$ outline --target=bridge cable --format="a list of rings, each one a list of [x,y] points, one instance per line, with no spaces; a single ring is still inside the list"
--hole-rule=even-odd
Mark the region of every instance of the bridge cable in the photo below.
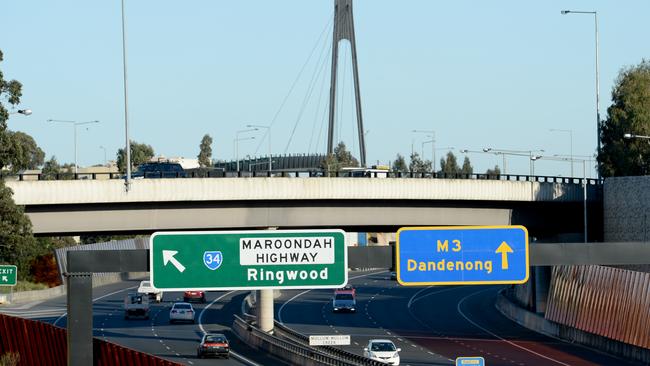
[[[327,65],[327,59],[323,56],[329,53],[324,52],[328,47],[328,42],[326,42],[321,49],[314,72],[310,81],[304,98],[302,103],[300,107],[298,115],[284,151],[286,154],[294,136],[299,123],[306,108],[309,103],[310,98],[314,90],[321,73],[323,73],[326,65]]]
[[[255,150],[254,154],[257,154],[260,148],[267,137],[271,127],[274,125],[280,113],[285,105],[302,74],[314,53],[320,43],[323,36],[330,27],[330,24],[333,23],[334,15],[333,12],[330,18],[320,34],[316,42],[309,55],[305,61],[284,98],[280,106],[272,119],[268,129],[266,129],[256,149]]]

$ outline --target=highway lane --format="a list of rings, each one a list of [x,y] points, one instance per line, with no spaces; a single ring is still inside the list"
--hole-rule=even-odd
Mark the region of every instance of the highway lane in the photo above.
[[[124,320],[122,307],[125,294],[137,287],[140,281],[126,281],[120,283],[99,287],[93,289],[93,314],[94,336],[134,349],[188,365],[205,365],[217,363],[223,365],[282,365],[287,364],[277,359],[252,349],[238,340],[230,329],[233,319],[233,314],[239,313],[243,299],[247,292],[238,291],[224,292],[206,292],[206,304],[194,304],[197,315],[197,324],[169,324],[169,310],[173,302],[182,300],[182,292],[165,293],[162,304],[150,303],[150,320],[138,319]],[[67,318],[65,314],[66,298],[62,296],[45,301],[1,308],[0,311],[13,315],[17,315],[51,323],[65,327]],[[196,348],[204,331],[209,332],[220,332],[226,334],[231,343],[232,351],[244,358],[231,355],[231,359],[197,359]]]
[[[387,272],[366,274],[359,278],[360,273],[350,273],[350,282],[356,287],[358,312],[354,314],[331,314],[331,290],[319,290],[285,293],[276,306],[279,318],[288,326],[306,334],[351,334],[353,344],[342,348],[361,355],[364,343],[370,338],[387,338],[393,340],[401,350],[402,365],[450,365],[457,356],[484,356],[488,365],[629,365],[633,364],[597,351],[538,334],[520,326],[501,315],[494,306],[496,294],[500,287],[494,286],[483,287],[479,286],[431,287],[422,288],[402,287],[388,279]]]

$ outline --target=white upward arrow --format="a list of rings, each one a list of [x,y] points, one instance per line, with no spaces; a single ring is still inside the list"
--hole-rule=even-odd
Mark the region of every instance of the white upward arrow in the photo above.
[[[164,250],[162,251],[163,257],[163,264],[166,266],[170,261],[179,272],[184,272],[185,268],[174,256],[178,253],[178,251],[168,250]]]

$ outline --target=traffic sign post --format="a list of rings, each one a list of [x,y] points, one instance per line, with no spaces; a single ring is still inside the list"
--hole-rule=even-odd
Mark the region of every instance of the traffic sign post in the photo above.
[[[17,266],[13,265],[0,265],[0,286],[15,286],[17,283]]]
[[[344,232],[340,230],[269,230],[262,231],[184,232],[164,232],[154,233],[150,239],[150,262],[151,280],[154,287],[161,290],[176,291],[192,289],[202,290],[266,289],[337,288],[347,284],[347,251]]]
[[[521,284],[527,282],[529,275],[529,256],[528,233],[524,226],[461,226],[457,227],[408,227],[398,230],[396,251],[397,259],[397,278],[399,283],[406,286],[433,285],[504,284]]]

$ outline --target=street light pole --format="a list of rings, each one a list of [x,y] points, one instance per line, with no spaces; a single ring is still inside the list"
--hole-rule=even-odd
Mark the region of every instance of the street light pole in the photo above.
[[[122,38],[123,60],[123,76],[124,98],[124,110],[125,132],[125,138],[126,172],[125,188],[128,193],[130,188],[131,180],[131,164],[130,141],[129,135],[128,114],[127,69],[126,39],[125,12],[125,0],[121,1]]]
[[[412,130],[413,133],[427,133],[431,134],[432,152],[432,165],[433,173],[437,172],[436,171],[436,167],[435,146],[435,131],[433,130]]]
[[[99,147],[102,149],[103,149],[104,153],[104,165],[108,164],[107,163],[107,160],[106,155],[107,157],[106,149],[105,147],[100,145]]]
[[[554,132],[568,132],[570,136],[570,147],[571,167],[571,177],[575,176],[574,175],[573,149],[573,134],[571,129],[556,129],[552,128],[554,129],[549,129],[549,131]]]
[[[270,173],[272,170],[272,164],[271,143],[271,126],[259,125],[248,125],[245,127],[254,128],[263,128],[268,130],[269,143],[268,144],[268,156],[269,154],[268,160],[269,160],[268,164]]]
[[[238,145],[239,141],[248,140],[254,139],[254,137],[243,138],[239,138],[239,135],[242,133],[250,132],[259,130],[257,129],[259,128],[251,128],[247,129],[241,130],[236,131],[236,137],[234,141],[235,145],[236,162],[237,172],[239,173],[240,169],[239,165],[238,150]]]
[[[579,14],[587,14],[594,15],[595,33],[595,50],[596,84],[596,98],[597,140],[597,153],[599,154],[601,149],[600,132],[601,125],[601,121],[599,109],[600,102],[599,91],[599,35],[598,26],[597,11],[582,11],[564,10],[560,13],[564,15],[572,13]],[[601,179],[600,165],[600,161],[597,161],[598,179]]]
[[[76,178],[77,172],[78,174],[77,153],[77,131],[76,127],[80,125],[99,123],[99,121],[97,120],[81,122],[72,121],[68,120],[59,120],[50,119],[46,120],[49,122],[66,123],[71,124],[73,125],[74,135],[74,173]]]

